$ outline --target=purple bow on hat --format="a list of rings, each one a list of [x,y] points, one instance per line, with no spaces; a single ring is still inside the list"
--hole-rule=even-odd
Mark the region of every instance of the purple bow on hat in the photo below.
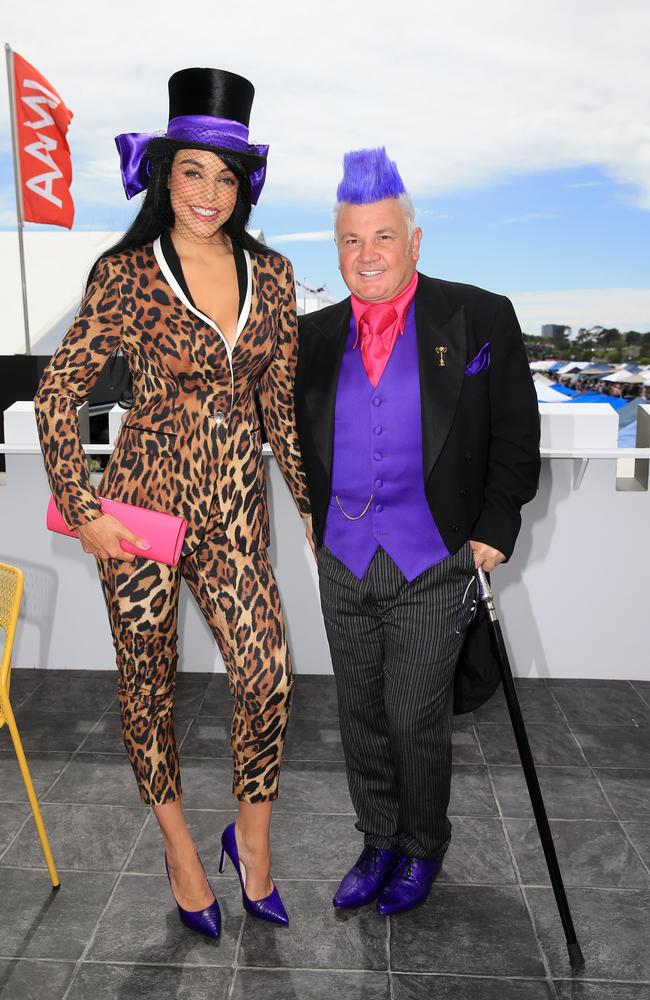
[[[123,133],[114,138],[120,157],[120,165],[125,192],[128,200],[146,188],[151,171],[151,165],[146,153],[147,144],[154,138],[167,138],[219,147],[232,151],[266,158],[270,146],[248,144],[249,129],[241,123],[228,119],[202,115],[185,115],[170,120],[165,135],[154,133]],[[266,167],[265,163],[250,172],[251,204],[256,205],[265,181]]]

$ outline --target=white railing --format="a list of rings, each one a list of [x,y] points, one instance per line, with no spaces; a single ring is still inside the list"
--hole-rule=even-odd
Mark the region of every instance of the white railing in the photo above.
[[[650,459],[650,447],[642,448],[581,448],[567,449],[545,448],[541,447],[540,452],[541,457],[545,459],[623,459],[627,458],[642,459]],[[9,454],[41,454],[41,449],[39,445],[24,445],[4,444],[0,443],[0,453]],[[82,443],[85,452],[90,455],[111,455],[114,449],[113,444]],[[263,447],[264,454],[272,455],[271,447],[266,443]]]

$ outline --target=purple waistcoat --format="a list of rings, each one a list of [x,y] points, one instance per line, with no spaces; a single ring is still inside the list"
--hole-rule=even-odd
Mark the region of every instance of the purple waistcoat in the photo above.
[[[363,366],[360,349],[352,349],[356,338],[356,323],[352,315],[337,388],[331,488],[324,539],[328,548],[359,580],[363,577],[378,547],[382,547],[393,560],[409,582],[449,554],[434,521],[424,492],[420,390],[414,307],[412,302],[407,313],[404,332],[399,335],[377,388],[373,389]],[[350,520],[340,511],[336,496],[346,514],[356,517],[364,510],[372,494],[373,499],[366,513],[357,520]]]

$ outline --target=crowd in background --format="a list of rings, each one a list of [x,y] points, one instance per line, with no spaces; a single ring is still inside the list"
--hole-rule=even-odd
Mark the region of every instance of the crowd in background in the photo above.
[[[604,381],[599,377],[575,375],[559,375],[555,372],[544,373],[546,378],[557,384],[573,389],[579,392],[595,392],[628,400],[639,399],[644,402],[650,403],[650,385],[646,386],[639,384],[629,384]]]

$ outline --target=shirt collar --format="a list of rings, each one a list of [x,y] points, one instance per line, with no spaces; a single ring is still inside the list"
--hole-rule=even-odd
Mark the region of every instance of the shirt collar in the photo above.
[[[405,325],[407,312],[416,291],[418,280],[418,272],[416,271],[407,286],[396,297],[381,305],[392,305],[396,311],[399,330],[403,333]],[[364,314],[373,304],[362,300],[351,294],[351,303],[356,325],[358,326],[360,320]]]

